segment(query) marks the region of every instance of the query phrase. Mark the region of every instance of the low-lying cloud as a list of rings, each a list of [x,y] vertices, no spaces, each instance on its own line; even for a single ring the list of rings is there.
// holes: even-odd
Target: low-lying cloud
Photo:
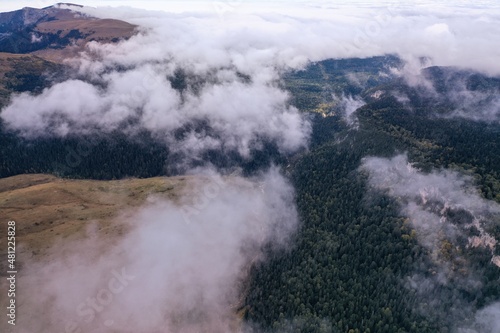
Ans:
[[[14,99],[12,104],[1,113],[9,127],[19,130],[27,137],[52,135],[63,137],[67,135],[90,134],[96,132],[124,131],[132,135],[140,130],[147,130],[174,150],[187,151],[194,155],[210,149],[225,150],[236,150],[244,157],[249,157],[250,151],[266,140],[275,142],[283,152],[290,152],[306,146],[311,127],[295,108],[286,105],[288,94],[266,83],[257,82],[247,83],[243,82],[231,71],[218,71],[214,79],[219,82],[204,86],[199,93],[188,91],[182,93],[174,89],[166,78],[165,67],[147,65],[122,73],[116,72],[102,76],[104,88],[79,80],[69,80],[51,87],[36,97],[25,94]],[[151,74],[155,84],[143,89],[135,84],[144,78],[144,73]],[[180,130],[184,131],[182,138],[177,135]]]
[[[146,129],[172,150],[193,158],[209,150],[234,151],[248,159],[252,151],[271,141],[285,154],[307,147],[311,129],[309,122],[290,102],[288,93],[280,88],[279,77],[284,71],[302,68],[309,62],[333,58],[366,57],[395,53],[408,62],[428,56],[435,65],[457,66],[495,75],[500,75],[499,12],[480,5],[466,9],[450,6],[428,7],[387,4],[379,6],[362,4],[353,11],[352,5],[310,3],[249,7],[246,3],[227,11],[181,11],[175,14],[122,8],[82,8],[83,12],[96,16],[122,19],[141,26],[136,36],[116,44],[89,43],[81,57],[68,62],[76,71],[71,79],[55,84],[38,95],[26,93],[14,96],[0,114],[6,126],[26,137],[53,136],[59,137],[118,131],[134,135]],[[164,201],[155,201],[137,211],[126,238],[111,247],[92,235],[84,242],[64,245],[50,262],[28,263],[19,286],[23,314],[34,314],[19,320],[19,332],[155,332],[237,332],[238,321],[235,317],[242,285],[252,264],[263,259],[263,249],[267,244],[286,245],[298,222],[292,188],[277,170],[271,169],[254,179],[212,177],[220,190],[204,196],[206,204],[193,206],[184,195],[179,205]],[[462,239],[462,231],[451,222],[451,214],[459,210],[468,229],[477,229],[467,246],[482,246],[492,251],[497,242],[490,239],[484,226],[492,215],[498,214],[498,206],[485,200],[469,189],[467,180],[455,173],[446,171],[424,174],[408,166],[405,156],[392,159],[365,159],[364,168],[369,171],[371,184],[401,199],[403,213],[411,219],[421,242],[432,253],[436,261],[441,261],[441,231],[451,244]],[[345,96],[342,101],[347,119],[362,102]]]
[[[458,246],[464,235],[464,230],[474,229],[475,236],[465,237],[468,247],[476,247],[481,246],[490,250],[492,254],[492,264],[497,263],[493,255],[497,242],[494,238],[485,231],[486,226],[491,226],[500,213],[500,206],[496,202],[483,199],[474,187],[471,179],[456,172],[447,170],[436,171],[425,174],[416,169],[409,163],[406,155],[398,155],[391,159],[371,157],[364,159],[362,169],[369,171],[369,183],[374,187],[388,192],[390,196],[397,198],[402,205],[402,211],[404,215],[408,216],[412,225],[416,230],[420,243],[430,250],[436,260],[442,256],[442,242],[446,241]]]
[[[310,130],[309,124],[288,101],[289,96],[278,88],[276,81],[284,70],[303,68],[308,62],[332,58],[365,57],[396,53],[410,64],[424,57],[432,60],[432,64],[454,66],[475,70],[494,75],[500,74],[498,60],[500,47],[493,36],[500,29],[496,23],[500,13],[481,3],[472,7],[464,14],[462,7],[442,6],[438,11],[416,5],[410,6],[388,2],[377,6],[360,3],[354,12],[348,4],[273,4],[241,3],[224,12],[200,10],[189,7],[176,13],[158,12],[125,8],[83,8],[78,10],[90,15],[123,19],[140,26],[138,35],[114,45],[91,42],[83,56],[73,63],[80,76],[53,86],[38,96],[24,94],[14,97],[11,104],[2,111],[1,117],[8,126],[26,136],[53,135],[62,136],[84,132],[122,130],[132,132],[145,129],[164,139],[172,146],[178,145],[197,152],[212,148],[234,149],[247,158],[251,149],[266,140],[275,141],[283,152],[293,151],[306,146]],[[180,72],[184,75],[182,91],[171,85]],[[185,131],[183,139],[173,138],[176,131]]]
[[[489,265],[500,266],[500,258],[494,254],[498,241],[487,231],[499,221],[500,213],[500,205],[481,197],[475,188],[471,179],[454,171],[443,170],[424,173],[415,168],[409,163],[406,155],[399,155],[390,159],[373,157],[365,158],[361,169],[368,172],[369,184],[374,188],[383,191],[398,201],[402,214],[408,218],[409,222],[416,232],[415,236],[420,244],[428,250],[428,256],[434,266],[432,276],[418,271],[408,279],[407,285],[418,292],[416,294],[434,307],[440,308],[442,298],[453,297],[454,301],[442,319],[455,326],[458,321],[471,316],[472,307],[458,291],[476,292],[482,287],[480,272],[473,269],[466,253],[474,249],[479,249],[489,254],[490,260]],[[498,306],[493,305],[476,313],[477,324],[484,328],[481,332],[496,332],[486,328],[498,325],[498,321],[490,314],[493,310],[498,318]],[[448,291],[454,296],[446,296]],[[420,309],[426,313],[429,309]],[[432,313],[434,317],[440,314]],[[455,286],[447,290],[450,285]],[[443,291],[445,296],[439,295]]]
[[[334,96],[335,107],[341,114],[347,123],[352,127],[357,128],[358,124],[358,120],[355,114],[354,115],[355,111],[361,107],[366,104],[363,100],[358,97],[348,96],[343,95],[338,97]]]
[[[500,123],[500,81],[498,77],[491,77],[482,75],[476,72],[466,71],[456,67],[430,67],[431,63],[423,59],[419,62],[407,63],[401,68],[392,68],[392,74],[403,79],[407,86],[395,87],[390,93],[405,106],[411,108],[412,102],[418,104],[423,102],[436,108],[440,108],[447,111],[438,115],[445,117],[457,117],[491,123]]]
[[[26,262],[19,284],[19,301],[22,305],[22,313],[16,326],[17,332],[233,332],[241,330],[241,323],[236,314],[251,266],[264,260],[264,247],[283,248],[297,227],[298,219],[294,204],[293,189],[274,167],[251,180],[233,176],[224,178],[215,174],[200,176],[200,181],[190,185],[177,203],[152,198],[149,203],[124,222],[129,230],[123,238],[100,237],[98,232],[90,232],[85,240],[59,245],[47,259]]]

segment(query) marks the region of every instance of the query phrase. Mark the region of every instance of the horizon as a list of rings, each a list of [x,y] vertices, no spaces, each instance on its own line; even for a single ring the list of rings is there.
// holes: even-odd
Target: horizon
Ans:
[[[26,7],[36,8],[40,9],[60,4],[69,4],[87,7],[106,8],[113,7],[125,7],[156,11],[173,12],[196,11],[215,11],[229,8],[233,9],[244,6],[253,5],[258,5],[260,9],[275,6],[289,5],[311,7],[319,6],[324,7],[333,7],[337,6],[378,8],[393,5],[409,7],[416,6],[438,6],[468,8],[500,8],[500,3],[493,1],[479,1],[472,3],[465,1],[459,1],[441,0],[437,1],[421,0],[413,0],[402,3],[396,0],[374,1],[361,0],[347,1],[318,1],[284,0],[263,1],[265,0],[225,0],[221,1],[213,0],[206,1],[196,0],[187,0],[183,1],[175,0],[149,0],[145,1],[129,0],[122,1],[116,0],[109,0],[99,1],[95,0],[76,2],[56,2],[48,0],[24,0],[20,1],[10,0],[4,0],[0,5],[0,12],[16,11]]]

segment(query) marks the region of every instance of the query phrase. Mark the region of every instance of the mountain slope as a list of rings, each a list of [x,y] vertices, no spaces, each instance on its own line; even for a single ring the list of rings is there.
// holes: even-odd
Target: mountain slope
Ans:
[[[123,21],[108,19],[99,19],[73,12],[67,5],[61,4],[39,9],[27,7],[17,11],[5,13],[0,13],[0,52],[19,53],[23,54],[36,52],[37,55],[48,60],[59,62],[76,55],[83,50],[86,44],[91,41],[96,41],[104,43],[113,42],[129,38],[134,35],[136,26]]]
[[[203,179],[192,177],[174,177],[168,178],[162,177],[143,179],[128,179],[113,181],[73,180],[61,179],[51,175],[35,174],[28,174],[0,179],[0,212],[1,216],[17,222],[16,228],[20,249],[18,253],[18,259],[22,266],[23,261],[32,256],[46,256],[49,248],[62,238],[64,241],[74,240],[84,237],[90,225],[95,221],[97,229],[111,242],[123,235],[126,230],[126,225],[121,223],[118,217],[122,217],[135,208],[144,204],[149,196],[157,196],[175,201],[178,196],[189,187],[189,184]]]

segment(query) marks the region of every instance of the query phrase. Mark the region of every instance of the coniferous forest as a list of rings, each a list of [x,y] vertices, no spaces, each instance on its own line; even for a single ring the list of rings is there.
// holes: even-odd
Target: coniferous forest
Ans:
[[[397,198],[369,185],[367,172],[361,168],[364,158],[370,156],[390,158],[405,153],[409,161],[423,173],[439,170],[451,170],[470,176],[483,199],[500,203],[500,127],[498,123],[453,116],[457,101],[451,97],[439,99],[405,83],[402,79],[379,74],[401,62],[393,56],[364,59],[331,60],[310,64],[305,70],[286,73],[278,84],[291,93],[290,103],[308,115],[313,127],[309,147],[292,155],[284,155],[270,142],[265,149],[253,152],[248,160],[232,152],[209,151],[197,164],[209,163],[229,171],[239,166],[248,175],[272,164],[279,165],[293,183],[301,224],[290,248],[277,252],[270,251],[268,261],[253,267],[245,298],[239,309],[243,319],[262,331],[285,332],[342,332],[353,333],[452,332],[473,322],[475,311],[491,304],[500,297],[500,268],[489,263],[491,256],[485,249],[464,247],[450,253],[465,262],[457,274],[477,274],[480,283],[474,289],[464,285],[459,277],[445,284],[423,290],[411,286],[411,278],[417,276],[433,279],[440,265],[432,260],[430,251],[418,242],[415,229],[401,210]],[[169,151],[161,141],[147,133],[137,133],[133,139],[119,132],[89,136],[23,138],[2,125],[0,136],[0,177],[29,173],[49,173],[68,178],[89,178],[103,180],[181,174],[175,162],[183,157]],[[446,86],[447,78],[466,81],[470,91],[488,91],[500,88],[499,81],[451,68],[431,68],[424,73],[445,97],[453,88]],[[341,100],[350,96],[366,101],[352,115],[351,123],[341,109]],[[19,92],[38,89],[39,81],[33,87],[25,84],[22,77],[9,89]],[[486,231],[500,240],[500,224],[491,223]],[[395,97],[396,91],[408,96],[404,101]],[[362,80],[355,83],[348,78],[353,74]]]

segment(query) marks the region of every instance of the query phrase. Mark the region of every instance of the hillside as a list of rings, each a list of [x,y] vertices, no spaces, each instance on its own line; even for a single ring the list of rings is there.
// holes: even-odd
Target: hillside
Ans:
[[[295,249],[256,271],[247,301],[246,319],[264,326],[300,332],[453,332],[458,327],[471,325],[476,310],[495,303],[500,296],[499,247],[495,245],[500,237],[498,206],[500,202],[500,126],[480,115],[480,103],[464,110],[460,116],[453,116],[456,109],[458,92],[470,97],[473,91],[480,90],[483,102],[498,92],[498,80],[455,69],[430,68],[423,71],[433,85],[442,90],[438,96],[420,87],[411,87],[398,77],[373,79],[362,87],[345,76],[351,72],[365,78],[385,69],[390,57],[319,62],[302,71],[289,73],[285,82],[300,99],[300,108],[321,113],[315,116],[311,151],[297,157],[289,168],[297,193],[297,203],[304,223]],[[391,194],[391,188],[404,183],[404,177],[392,163],[381,177],[381,189],[373,188],[369,178],[385,165],[380,165],[368,172],[364,167],[370,157],[376,156],[382,160],[407,153],[409,164],[400,166],[405,170],[411,165],[424,175],[444,173],[429,184],[421,183],[425,176],[406,185],[416,198],[413,202],[401,194]],[[473,202],[477,191],[496,212],[477,212],[467,207],[467,199],[454,207],[452,191],[448,189],[441,197],[426,200],[427,191],[439,191],[440,186],[454,186],[464,179],[469,176],[472,180],[467,198]],[[344,103],[356,99],[363,101],[349,117]],[[315,90],[306,89],[295,92],[301,85],[314,86],[334,93],[321,95]],[[471,222],[484,219],[486,233],[481,233]],[[434,218],[442,227],[428,231],[421,225],[431,226]],[[488,233],[492,236],[490,246],[479,239]],[[450,177],[449,172],[458,172],[458,179]],[[430,247],[428,232],[435,237]],[[403,91],[409,99],[395,98],[402,95]],[[494,332],[483,327],[479,332]],[[464,81],[468,90],[460,90]]]
[[[453,116],[458,102],[455,91],[461,87],[445,83],[464,81],[469,93],[478,92],[478,105],[485,103],[498,86],[497,80],[453,69],[429,69],[423,72],[438,87],[444,84],[441,97],[408,85],[400,78],[387,75],[389,66],[398,66],[398,61],[391,56],[364,59],[332,60],[313,64],[305,70],[285,74],[281,84],[291,92],[293,101],[304,113],[310,112],[313,128],[310,150],[290,156],[279,155],[271,146],[247,160],[214,152],[205,156],[214,165],[240,167],[248,174],[254,174],[271,161],[285,168],[296,190],[296,201],[303,224],[291,252],[269,255],[271,262],[254,268],[252,278],[242,297],[243,307],[234,309],[242,314],[246,321],[265,328],[285,328],[292,323],[298,332],[319,332],[324,325],[335,331],[382,332],[447,332],[457,325],[469,325],[476,311],[491,304],[500,297],[498,260],[499,248],[493,245],[500,236],[497,214],[486,214],[487,223],[480,230],[471,224],[470,214],[459,208],[445,210],[440,198],[424,209],[430,214],[444,214],[459,236],[443,236],[434,240],[439,247],[430,249],[421,243],[418,225],[400,209],[408,200],[371,187],[368,174],[360,169],[365,158],[372,156],[387,158],[403,153],[421,173],[445,169],[465,175],[474,180],[471,186],[491,205],[500,201],[499,151],[500,131],[496,122],[471,121],[477,108],[464,109],[465,116]],[[124,230],[111,222],[111,216],[125,207],[134,207],[143,202],[145,194],[161,192],[161,178],[102,182],[91,180],[62,180],[46,176],[24,176],[3,179],[3,210],[28,225],[21,225],[20,233],[28,246],[24,255],[42,255],[56,234],[69,240],[84,234],[82,221],[99,220],[98,225],[111,240]],[[172,174],[170,167],[179,157],[146,132],[131,138],[119,132],[108,135],[23,139],[6,130],[3,134],[2,152],[5,157],[0,171],[5,175],[44,172],[78,178],[119,179],[130,177],[154,177]],[[429,282],[429,291],[423,292],[409,286],[412,278]],[[72,168],[65,164],[82,147],[88,147]],[[450,267],[445,286],[435,281],[443,267]],[[35,177],[30,181],[42,183],[23,188],[23,177]],[[464,281],[474,278],[479,281],[477,286],[469,286]],[[433,305],[434,313],[423,311],[430,301]],[[49,199],[48,192],[55,193],[59,204]],[[94,198],[101,198],[111,206],[97,204]],[[346,105],[353,103],[352,113],[346,114]],[[409,96],[398,100],[393,94]],[[21,181],[18,185],[8,185],[13,180]],[[422,205],[420,198],[415,204]]]
[[[60,79],[65,67],[61,65],[31,54],[22,54],[0,53],[0,106],[7,104],[12,93],[31,92],[36,93],[41,91],[54,80]]]
[[[136,26],[123,21],[111,19],[99,19],[82,15],[72,11],[70,5],[60,4],[40,9],[26,7],[18,11],[0,13],[0,106],[6,105],[12,93],[28,92],[39,93],[42,89],[62,80],[66,77],[67,69],[63,63],[67,60],[78,56],[89,42],[94,41],[101,43],[114,43],[124,39],[128,39],[136,33]]]
[[[77,180],[61,179],[50,175],[36,174],[28,174],[0,179],[0,215],[7,219],[16,221],[16,234],[19,248],[17,253],[20,264],[28,258],[37,257],[41,260],[47,255],[47,250],[58,242],[70,242],[84,237],[90,228],[94,228],[100,237],[106,237],[111,243],[125,233],[127,226],[119,221],[135,208],[143,205],[148,197],[157,196],[175,201],[194,180],[193,177],[162,177],[143,179],[127,179],[112,181]],[[6,245],[3,238],[0,243]]]
[[[50,61],[61,62],[71,57],[77,56],[79,52],[83,51],[86,44],[91,41],[97,41],[103,43],[116,42],[120,40],[130,38],[135,32],[136,26],[123,21],[108,19],[99,19],[82,15],[73,11],[65,4],[38,9],[27,7],[17,11],[5,13],[0,13],[0,52],[17,53],[33,53],[40,57]]]
[[[105,310],[97,322],[116,317],[115,331],[155,331],[149,319],[129,327],[137,309],[135,295],[148,295],[141,304],[165,327],[177,332],[247,332],[235,327],[234,314],[238,315],[237,327],[249,327],[248,332],[301,333],[447,333],[464,332],[497,333],[493,321],[477,322],[477,317],[500,304],[500,77],[465,68],[429,65],[421,58],[418,69],[394,53],[363,58],[329,59],[307,63],[304,68],[275,70],[260,43],[246,59],[238,51],[246,46],[245,33],[228,38],[245,40],[234,49],[223,43],[228,63],[203,58],[204,52],[183,52],[172,36],[166,34],[183,59],[158,48],[159,59],[142,54],[145,59],[104,61],[99,71],[83,78],[64,65],[64,60],[76,55],[90,42],[114,43],[132,37],[137,27],[126,22],[81,16],[62,5],[39,9],[28,8],[0,15],[0,104],[10,114],[0,120],[0,216],[17,221],[18,259],[22,273],[23,262],[51,262],[53,249],[94,235],[107,247],[128,234],[131,216],[157,197],[165,204],[141,215],[150,227],[146,232],[136,228],[137,249],[128,245],[115,257],[103,257],[103,261],[124,263],[129,252],[142,272],[147,271],[146,281]],[[224,177],[238,173],[242,186],[203,192],[208,201],[194,195],[208,178],[194,175],[201,170]],[[194,227],[179,219],[168,228],[161,222],[179,214],[183,197],[201,205]],[[50,297],[70,297],[52,292],[41,297],[51,306],[51,316],[38,317],[29,324],[45,323],[48,333],[64,315]],[[64,97],[76,87],[83,89],[75,108],[66,107],[74,101]],[[25,91],[15,108],[6,107],[14,95]],[[248,64],[262,56],[263,73]],[[186,29],[202,18],[190,18],[179,27]],[[73,316],[79,302],[72,300],[66,310]],[[35,121],[15,115],[27,109]],[[156,38],[144,38],[147,46],[156,45]],[[87,270],[86,263],[71,269]],[[105,276],[106,266],[95,271]],[[84,299],[94,291],[79,295]],[[53,128],[66,128],[62,134]]]

